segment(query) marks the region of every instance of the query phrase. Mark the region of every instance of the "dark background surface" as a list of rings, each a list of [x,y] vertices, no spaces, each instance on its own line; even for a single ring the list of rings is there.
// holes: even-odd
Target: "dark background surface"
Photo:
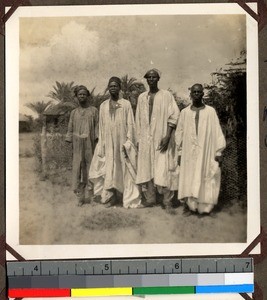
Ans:
[[[267,107],[267,24],[259,31],[259,73],[260,85],[259,89],[260,109],[260,162],[261,168],[260,172],[261,180],[261,223],[263,228],[267,233],[267,206],[266,202],[267,188],[267,171],[265,167],[267,164],[267,119],[263,119],[264,108]],[[5,182],[4,178],[5,172],[4,142],[5,138],[4,109],[5,98],[4,97],[4,64],[5,58],[4,53],[4,43],[5,39],[4,35],[0,35],[0,106],[0,124],[1,128],[0,149],[0,179],[0,235],[2,238],[5,233]],[[30,2],[32,6],[49,5],[87,5],[122,4],[143,4],[188,3],[226,3],[229,1],[173,1],[169,0],[165,1],[149,0],[135,0],[131,1],[127,0],[80,0],[75,1],[71,0],[31,0]],[[260,263],[255,265],[255,280],[261,288],[263,293],[263,297],[258,297],[254,299],[267,299],[267,258]],[[5,271],[3,267],[0,267],[0,292],[5,286]],[[0,262],[2,262],[4,258],[2,254],[4,255],[2,239],[0,238]],[[15,1],[0,0],[8,5]],[[1,293],[1,299],[4,299],[4,293]],[[262,249],[266,254],[267,250],[266,249]],[[266,21],[267,16],[265,15],[264,20]],[[267,0],[264,0],[266,6]]]

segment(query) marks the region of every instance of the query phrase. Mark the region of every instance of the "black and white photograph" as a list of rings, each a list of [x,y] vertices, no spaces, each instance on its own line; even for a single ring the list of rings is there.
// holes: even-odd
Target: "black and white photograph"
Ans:
[[[135,5],[19,8],[7,24],[6,54],[7,102],[6,106],[7,184],[7,241],[27,258],[120,257],[173,255],[238,254],[256,237],[260,230],[258,100],[257,49],[257,23],[237,4],[165,5]]]

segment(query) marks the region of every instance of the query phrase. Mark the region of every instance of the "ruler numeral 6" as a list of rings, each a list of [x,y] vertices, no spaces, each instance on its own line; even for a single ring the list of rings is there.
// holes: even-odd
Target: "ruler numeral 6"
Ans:
[[[174,269],[179,269],[180,266],[179,263],[175,263],[174,267],[176,268]]]

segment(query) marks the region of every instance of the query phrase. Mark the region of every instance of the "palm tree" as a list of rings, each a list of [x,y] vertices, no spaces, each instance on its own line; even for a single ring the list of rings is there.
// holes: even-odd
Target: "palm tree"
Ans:
[[[90,95],[92,105],[98,108],[98,110],[100,106],[102,102],[103,102],[109,98],[109,94],[107,92],[107,88],[104,92],[104,94],[99,94],[101,93],[95,94],[95,88],[97,87],[94,87],[90,92],[91,97]]]
[[[128,74],[124,75],[126,76],[121,77],[121,88],[122,94],[124,99],[129,99],[130,93],[131,93],[130,89],[135,82],[136,84],[136,78],[133,77],[131,78],[128,77]]]
[[[46,108],[53,102],[51,101],[46,102],[44,101],[36,101],[38,102],[34,102],[26,103],[25,106],[32,110],[34,112],[38,114],[38,117],[41,117]]]
[[[38,102],[33,102],[27,103],[24,105],[33,111],[33,112],[37,113],[38,116],[34,121],[32,125],[34,128],[34,130],[38,130],[38,132],[41,128],[43,123],[43,114],[47,107],[51,105],[52,101],[44,102],[46,101],[36,101]]]
[[[128,99],[130,102],[133,110],[134,116],[135,114],[137,105],[137,101],[140,94],[146,91],[146,89],[143,83],[135,81],[129,86],[128,95]]]
[[[56,82],[56,86],[53,86],[54,90],[49,92],[49,93],[47,96],[59,102],[73,102],[74,100],[74,88],[75,90],[74,82],[67,83],[61,82],[60,84],[57,80]]]

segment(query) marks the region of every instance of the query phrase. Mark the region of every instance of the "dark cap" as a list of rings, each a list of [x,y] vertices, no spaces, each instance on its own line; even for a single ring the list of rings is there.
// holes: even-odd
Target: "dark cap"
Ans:
[[[122,85],[121,80],[119,77],[114,76],[110,78],[108,83],[108,87],[109,86],[111,82],[116,82],[120,87],[121,89],[121,83]]]
[[[89,97],[90,95],[90,93],[86,86],[82,85],[79,85],[74,88],[74,93],[76,97],[78,93],[80,90],[86,90]]]
[[[159,78],[161,77],[161,73],[158,69],[154,68],[149,70],[148,70],[144,76],[144,78],[147,78],[149,73],[152,72],[158,73],[157,74]]]

